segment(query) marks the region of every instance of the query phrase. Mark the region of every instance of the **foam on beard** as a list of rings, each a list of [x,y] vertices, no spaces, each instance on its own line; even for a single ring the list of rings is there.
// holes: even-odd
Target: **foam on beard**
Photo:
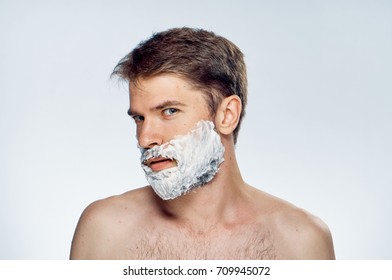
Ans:
[[[148,181],[158,196],[165,200],[173,199],[186,193],[211,181],[218,171],[220,165],[224,160],[224,147],[218,134],[214,128],[214,124],[210,121],[199,121],[191,131],[185,135],[177,136],[167,143],[148,149],[144,149],[139,147],[141,151],[141,163]],[[177,161],[177,166],[155,172],[148,166],[142,163],[154,157],[163,157]]]

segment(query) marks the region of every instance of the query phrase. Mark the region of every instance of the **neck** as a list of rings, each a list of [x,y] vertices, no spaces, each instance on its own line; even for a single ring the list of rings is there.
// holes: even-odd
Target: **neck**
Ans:
[[[235,221],[241,199],[245,197],[244,190],[246,185],[241,176],[235,156],[233,146],[233,150],[226,150],[225,155],[225,160],[221,165],[219,171],[213,179],[209,183],[194,190],[178,198],[161,202],[162,209],[167,215],[180,222],[184,222],[194,229],[199,230],[205,230],[214,226],[220,223]]]

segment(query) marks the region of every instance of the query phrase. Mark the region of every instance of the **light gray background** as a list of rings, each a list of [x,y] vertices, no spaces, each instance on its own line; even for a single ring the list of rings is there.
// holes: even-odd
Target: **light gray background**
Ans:
[[[0,259],[67,259],[74,229],[81,212],[92,201],[129,190],[146,184],[138,159],[133,123],[127,115],[128,100],[126,87],[108,79],[116,63],[140,41],[150,36],[153,32],[179,26],[199,27],[215,31],[236,43],[245,52],[249,76],[249,104],[237,147],[239,163],[244,177],[248,183],[291,202],[322,218],[330,226],[334,239],[337,259],[391,259],[392,214],[391,197],[392,88],[391,83],[392,1],[285,1],[281,0],[261,1],[172,1],[114,1],[26,1],[0,0]]]

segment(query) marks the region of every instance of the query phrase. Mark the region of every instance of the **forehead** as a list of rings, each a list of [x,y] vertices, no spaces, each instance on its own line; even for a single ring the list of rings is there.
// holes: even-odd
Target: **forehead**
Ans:
[[[167,100],[175,100],[180,101],[186,104],[196,105],[199,104],[205,106],[206,104],[205,98],[203,92],[194,87],[185,79],[173,74],[163,74],[147,78],[140,78],[134,83],[130,83],[129,87],[130,93],[130,99],[131,107],[148,106],[153,106]]]

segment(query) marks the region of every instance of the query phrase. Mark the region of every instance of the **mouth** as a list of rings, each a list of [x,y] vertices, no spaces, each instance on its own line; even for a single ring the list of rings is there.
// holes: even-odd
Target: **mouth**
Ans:
[[[155,172],[159,171],[173,167],[177,166],[177,164],[175,160],[168,158],[162,157],[158,157],[156,158],[151,158],[144,162],[142,163],[145,165],[151,168],[151,170]]]

